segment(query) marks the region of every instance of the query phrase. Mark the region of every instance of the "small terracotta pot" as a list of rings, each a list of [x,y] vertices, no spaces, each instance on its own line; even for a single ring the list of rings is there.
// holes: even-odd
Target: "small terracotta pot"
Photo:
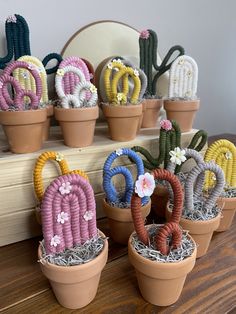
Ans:
[[[215,218],[209,220],[203,221],[193,221],[188,219],[182,218],[181,218],[180,223],[181,227],[185,230],[188,230],[190,234],[196,243],[197,245],[197,258],[198,258],[205,255],[206,254],[210,244],[212,237],[214,231],[216,231],[220,223],[221,216],[220,212]],[[168,222],[170,219],[171,215],[171,211],[170,211],[168,206],[167,205],[166,217]]]
[[[37,151],[41,149],[43,141],[43,130],[44,126],[47,116],[47,112],[45,108],[43,109],[32,110],[20,111],[0,111],[0,124],[2,124],[3,129],[7,138],[10,148],[11,152],[16,153],[29,153]]]
[[[164,108],[166,111],[167,119],[171,120],[175,120],[179,125],[181,132],[188,132],[192,130],[193,123],[194,121],[195,115],[200,105],[200,101],[198,100],[182,100],[184,101],[178,100],[164,100]]]
[[[145,99],[144,102],[144,113],[142,123],[142,128],[152,128],[157,126],[157,121],[159,117],[161,106],[162,108],[162,103],[163,103],[161,99]]]
[[[47,141],[49,137],[50,131],[50,127],[51,117],[53,116],[54,112],[54,106],[50,104],[49,103],[46,107],[47,113],[47,118],[45,124],[44,122],[43,135],[43,141]]]
[[[98,105],[93,107],[79,108],[73,108],[69,109],[59,108],[55,107],[54,111],[56,120],[58,120],[61,128],[64,139],[65,145],[72,147],[85,147],[91,145],[93,142],[95,127],[96,119],[98,118],[99,110]]]
[[[138,134],[140,131],[143,119],[145,109],[144,102],[142,102],[142,113],[140,117],[139,118],[138,126],[137,131]]]
[[[131,210],[130,208],[120,208],[112,206],[107,203],[105,199],[103,199],[103,209],[105,213],[108,218],[109,226],[112,239],[116,242],[122,244],[127,245],[130,234],[134,231],[134,226],[132,217]],[[147,217],[150,212],[151,205],[151,201],[149,201],[146,205],[142,206],[141,209],[143,220]]]
[[[107,120],[110,134],[112,140],[124,142],[122,141],[128,141],[133,140],[136,136],[138,127],[139,119],[142,114],[142,104],[134,105],[130,104],[126,105],[117,105],[119,106],[114,105],[104,104],[102,108],[103,108],[103,112]]]
[[[109,241],[105,240],[105,244],[103,250],[96,258],[89,262],[81,265],[67,267],[63,266],[54,265],[49,263],[44,264],[40,263],[40,266],[43,273],[49,280],[54,293],[59,303],[66,308],[73,309],[78,309],[83,307],[89,304],[95,297],[97,292],[98,286],[100,279],[101,272],[105,265],[107,261],[108,253],[108,242]],[[38,258],[40,259],[42,255],[41,246],[39,246],[38,251]],[[106,236],[100,231],[99,231],[101,236]]]
[[[229,229],[230,228],[235,214],[236,208],[236,198],[220,198],[217,203],[220,208],[221,206],[222,210],[222,217],[220,220],[220,224],[216,231],[219,232],[225,231]]]
[[[160,185],[158,185],[154,190],[152,195],[151,198],[151,209],[152,211],[156,216],[161,218],[165,218],[167,204],[169,199],[169,193],[167,187]]]
[[[182,261],[174,263],[167,263],[152,261],[141,256],[133,247],[131,243],[133,234],[129,237],[128,248],[128,253],[130,262],[134,267],[136,271],[137,278],[140,291],[144,299],[148,302],[155,305],[162,306],[167,306],[172,304],[176,302],[179,298],[182,291],[187,274],[192,270],[195,264],[196,256],[196,245],[194,251],[192,255]],[[191,236],[189,236],[192,240]]]

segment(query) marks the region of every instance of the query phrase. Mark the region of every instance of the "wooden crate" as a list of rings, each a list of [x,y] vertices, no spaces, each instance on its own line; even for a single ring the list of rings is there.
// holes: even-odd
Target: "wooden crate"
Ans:
[[[95,193],[97,208],[97,218],[104,217],[102,206],[102,200],[104,196],[102,185],[102,170],[104,162],[108,155],[113,151],[122,147],[131,147],[135,145],[143,146],[153,154],[158,155],[158,142],[159,130],[156,128],[142,130],[135,140],[128,142],[115,142],[109,139],[106,125],[101,125],[96,127],[95,137],[93,145],[85,148],[70,148],[64,145],[62,139],[60,131],[58,127],[54,127],[49,141],[45,142],[43,149],[39,152],[27,154],[13,154],[7,151],[7,145],[3,134],[0,135],[0,219],[0,246],[30,238],[41,233],[41,227],[37,224],[34,213],[36,201],[32,181],[32,175],[35,162],[41,152],[50,150],[63,153],[68,162],[70,169],[82,169],[87,172]],[[49,162],[45,167],[43,174],[46,186],[59,174],[54,163]],[[182,147],[186,147],[197,130],[193,130],[190,132],[182,134]],[[127,158],[121,157],[118,162],[120,164],[126,164],[133,172],[135,168]],[[115,184],[121,184],[121,176],[115,179]],[[192,167],[192,163],[188,161],[187,168]]]

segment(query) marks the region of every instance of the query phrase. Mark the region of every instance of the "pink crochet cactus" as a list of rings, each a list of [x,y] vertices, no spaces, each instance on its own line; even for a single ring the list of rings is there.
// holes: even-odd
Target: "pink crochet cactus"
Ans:
[[[73,57],[69,57],[65,58],[61,63],[60,62],[59,69],[63,69],[65,67],[69,66],[73,66],[81,70],[84,75],[86,80],[89,81],[90,81],[90,74],[88,68],[86,64],[83,60],[78,57],[75,57],[71,56]],[[73,94],[74,90],[76,86],[80,81],[79,77],[73,73],[71,72],[67,73],[65,73],[62,83],[65,94]]]
[[[0,109],[4,111],[5,111],[9,110],[11,105],[16,109],[20,111],[24,110],[24,97],[27,96],[29,97],[31,101],[30,105],[30,109],[37,109],[38,107],[39,101],[41,96],[37,96],[37,95],[30,91],[26,91],[22,89],[18,81],[14,78],[13,77],[6,74],[2,74],[0,77]],[[7,86],[8,84],[12,84],[11,85],[14,89],[14,98],[12,99],[9,94]]]
[[[45,248],[47,254],[59,253],[67,248],[71,248],[78,244],[82,244],[92,238],[97,236],[96,215],[96,208],[93,190],[87,179],[77,174],[68,174],[59,177],[52,182],[46,190],[42,201],[41,212],[43,232]]]
[[[33,65],[23,61],[13,61],[5,68],[2,74],[10,76],[13,72],[15,70],[24,68],[25,69],[30,72],[30,73],[33,77],[35,81],[36,91],[36,95],[39,99],[40,101],[42,94],[42,84],[40,76],[36,67]],[[13,100],[10,96],[7,90],[7,86],[5,85],[3,89],[3,94],[8,104],[13,105]]]

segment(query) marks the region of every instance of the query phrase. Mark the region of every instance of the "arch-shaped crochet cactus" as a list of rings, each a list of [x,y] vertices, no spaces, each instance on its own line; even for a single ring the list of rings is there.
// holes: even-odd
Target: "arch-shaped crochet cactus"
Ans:
[[[103,188],[105,192],[106,196],[107,202],[112,203],[123,203],[130,204],[133,191],[134,185],[133,177],[130,171],[124,166],[118,166],[111,168],[114,161],[121,156],[127,156],[133,160],[136,165],[137,169],[137,178],[144,173],[144,169],[143,164],[141,159],[135,152],[130,149],[126,148],[122,148],[115,151],[110,154],[106,160],[104,164],[103,171]],[[112,178],[118,174],[124,175],[126,185],[124,194],[120,199],[117,191],[112,182]],[[142,199],[142,203],[145,204],[148,202],[149,198],[145,197]]]
[[[30,91],[26,91],[22,89],[18,81],[11,76],[10,76],[6,74],[2,74],[0,77],[0,106],[1,110],[6,111],[12,109],[19,111],[25,110],[24,101],[24,97],[26,97],[27,96],[30,100],[30,104],[28,105],[28,109],[37,109],[39,105],[39,101],[40,97]],[[7,86],[9,83],[14,89],[14,95],[13,99],[10,97]]]
[[[235,145],[231,142],[225,139],[220,139],[209,146],[205,154],[204,159],[206,162],[211,161],[217,162],[215,163],[220,166],[223,171],[225,175],[225,179],[226,183],[229,187],[236,187],[236,149]],[[205,189],[207,189],[211,188],[215,185],[214,176],[213,177],[211,172],[207,172],[205,178]]]
[[[85,102],[86,100],[86,105],[89,107],[95,106],[97,103],[98,96],[97,93],[97,89],[92,83],[87,81],[83,81],[83,82],[78,83],[75,89],[74,94],[74,95],[78,97],[80,106],[81,108]],[[90,95],[88,99],[86,96],[86,91],[90,91]]]
[[[71,173],[75,173],[79,175],[84,177],[87,181],[88,179],[88,175],[87,177],[86,173],[81,170],[76,170],[70,171],[69,167],[66,160],[62,154],[54,151],[46,151],[48,152],[43,152],[37,159],[35,165],[33,174],[34,186],[35,193],[39,201],[40,202],[41,202],[45,191],[43,181],[42,174],[45,164],[50,160],[54,161],[59,165],[62,176],[63,175]]]
[[[159,154],[156,158],[151,155],[149,151],[144,148],[140,146],[135,146],[131,149],[139,153],[145,157],[143,160],[144,166],[147,169],[152,170],[156,168],[161,166],[162,163],[164,163],[164,168],[166,168],[170,159],[169,152],[176,147],[181,147],[181,132],[178,124],[174,120],[168,121],[170,120],[162,120],[160,123],[161,129],[160,127],[159,144]],[[193,137],[190,143],[187,148],[195,149],[195,150],[199,151],[203,148],[207,141],[207,133],[203,130],[199,130]],[[177,164],[175,171],[176,174],[180,171],[180,167]]]
[[[141,32],[140,35],[139,40],[140,68],[143,70],[147,77],[148,83],[146,92],[146,96],[156,96],[156,88],[157,82],[160,76],[169,70],[174,60],[179,56],[184,55],[184,48],[179,45],[174,46],[170,49],[159,66],[157,63],[157,59],[158,39],[156,34],[153,30],[149,29]],[[178,55],[171,61],[170,60],[177,51]],[[157,71],[156,72],[153,77],[153,70]]]
[[[74,67],[78,69],[82,72],[84,80],[89,81],[90,81],[90,76],[88,68],[85,63],[82,59],[78,57],[72,56],[73,57],[68,57],[63,60],[59,65],[59,69],[64,70],[65,73],[62,77],[62,84],[61,84],[65,94],[73,94],[75,88],[78,83],[81,82],[81,77],[77,75],[77,73],[73,71],[68,71],[64,69],[66,69],[70,66]]]
[[[46,190],[42,202],[41,212],[42,222],[42,226],[45,248],[47,254],[61,252],[68,248],[71,248],[78,244],[82,244],[92,238],[97,236],[96,215],[96,207],[93,189],[87,180],[83,177],[77,174],[68,174],[59,177],[52,182]]]
[[[24,86],[26,91],[30,91],[31,93],[35,93],[39,100],[39,102],[42,96],[42,84],[40,76],[36,67],[33,65],[23,61],[14,61],[9,64],[6,67],[2,73],[10,76],[13,72],[18,70],[21,69],[21,71],[24,71],[26,80],[28,79],[30,73],[32,77],[31,83],[29,86],[28,84]],[[3,93],[5,93],[9,103],[13,104],[13,100],[8,96],[7,87],[3,89]],[[27,99],[25,101],[27,104]]]
[[[42,61],[42,63],[45,69],[47,74],[52,74],[56,72],[60,63],[61,63],[63,59],[62,60],[62,56],[57,53],[53,52],[54,53],[48,53],[50,54],[46,55]],[[55,59],[57,63],[56,64],[56,65],[51,68],[47,68],[46,70],[47,64],[53,60]]]
[[[16,61],[22,61],[28,63],[30,67],[30,65],[34,66],[37,70],[40,76],[41,81],[42,85],[42,93],[41,102],[45,104],[47,104],[49,100],[48,97],[47,76],[46,71],[41,61],[37,58],[33,56],[30,56],[26,55],[21,57]],[[34,79],[30,73],[29,72],[29,76],[25,75],[26,74],[25,69],[19,68],[18,68],[13,71],[13,75],[20,83],[22,87],[26,90],[30,90],[34,92],[36,92],[35,80]]]
[[[164,180],[168,182],[171,186],[173,191],[174,199],[174,204],[170,221],[160,228],[156,236],[156,247],[162,254],[167,255],[169,252],[171,246],[175,248],[180,245],[182,237],[182,232],[179,226],[179,223],[181,216],[183,204],[183,194],[181,185],[178,179],[175,175],[168,171],[164,169],[157,169],[152,172],[155,180]],[[131,209],[135,230],[140,241],[142,241],[145,245],[149,245],[150,241],[149,237],[148,232],[145,227],[140,208],[141,208],[141,199],[137,194],[133,194],[131,202]],[[167,237],[172,236],[171,243],[168,245]]]
[[[170,68],[169,81],[169,89],[168,94],[169,98],[196,98],[197,87],[198,77],[198,67],[195,61],[191,56],[183,55],[174,60]]]
[[[199,164],[192,169],[189,173],[186,180],[185,185],[185,207],[190,211],[194,211],[194,198],[198,198],[202,195],[204,180],[198,178],[202,178],[204,173],[208,170],[214,173],[216,177],[216,183],[214,187],[210,192],[206,200],[204,205],[207,212],[208,212],[215,206],[216,202],[222,191],[225,183],[224,174],[222,170],[218,165],[212,162],[203,163]]]

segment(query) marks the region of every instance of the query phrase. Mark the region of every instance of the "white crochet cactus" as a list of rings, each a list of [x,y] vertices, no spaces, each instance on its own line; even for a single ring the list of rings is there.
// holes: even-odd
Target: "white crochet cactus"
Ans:
[[[196,97],[198,77],[198,67],[196,61],[191,57],[186,55],[182,55],[175,60],[171,66],[169,76],[169,98],[180,98],[195,99]]]

